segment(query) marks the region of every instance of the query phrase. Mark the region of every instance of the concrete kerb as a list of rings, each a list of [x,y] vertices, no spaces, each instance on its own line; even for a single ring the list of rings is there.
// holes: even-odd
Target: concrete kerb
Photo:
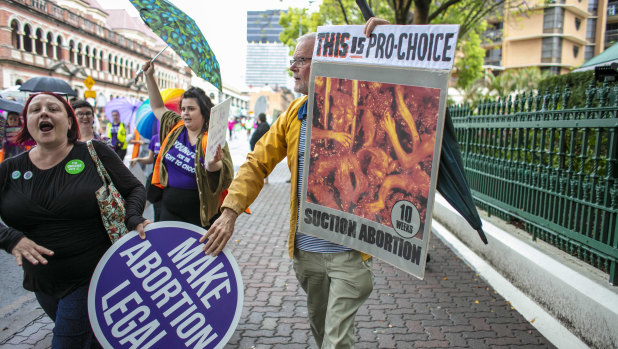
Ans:
[[[606,275],[571,256],[541,241],[532,241],[528,234],[497,219],[488,218],[485,213],[480,211],[485,232],[489,241],[488,246],[482,243],[477,234],[459,214],[441,197],[437,195],[432,217],[458,238],[464,246],[472,251],[491,266],[518,289],[533,300],[562,324],[566,328],[590,346],[602,348],[618,348],[618,288],[610,286]],[[551,338],[552,334],[538,330],[552,342],[556,340]]]

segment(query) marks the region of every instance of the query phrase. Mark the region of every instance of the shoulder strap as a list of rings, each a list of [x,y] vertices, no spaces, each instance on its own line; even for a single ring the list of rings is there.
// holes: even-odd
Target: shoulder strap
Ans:
[[[160,145],[160,150],[155,161],[153,168],[153,173],[152,177],[151,184],[156,186],[160,188],[164,188],[163,187],[160,182],[160,168],[163,154],[163,150],[168,142],[170,134],[171,134],[180,127],[184,125],[184,122],[181,120],[177,122],[167,134],[163,140]]]
[[[92,139],[87,142],[87,147],[90,155],[97,168],[97,171],[101,179],[104,184],[109,183],[111,183],[111,179],[108,174],[98,156],[96,152],[92,143]]]

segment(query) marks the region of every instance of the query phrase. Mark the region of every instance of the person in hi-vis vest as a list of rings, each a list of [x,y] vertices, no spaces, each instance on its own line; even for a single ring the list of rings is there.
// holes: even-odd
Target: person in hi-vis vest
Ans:
[[[112,111],[113,123],[108,124],[107,133],[107,137],[111,139],[113,149],[120,158],[122,160],[123,160],[127,152],[126,131],[125,126],[120,120],[120,115],[118,110]]]

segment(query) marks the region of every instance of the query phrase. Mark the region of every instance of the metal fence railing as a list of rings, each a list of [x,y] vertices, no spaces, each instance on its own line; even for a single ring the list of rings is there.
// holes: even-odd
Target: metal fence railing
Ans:
[[[545,94],[523,94],[509,99],[481,103],[474,111],[466,105],[450,106],[449,111],[456,129],[469,182],[477,204],[488,212],[523,227],[532,234],[533,239],[539,238],[609,274],[611,284],[618,284],[617,266],[618,252],[618,87],[610,88],[605,85],[601,88],[590,87],[586,93],[586,107],[569,109],[563,108],[571,93],[567,87],[564,91]]]

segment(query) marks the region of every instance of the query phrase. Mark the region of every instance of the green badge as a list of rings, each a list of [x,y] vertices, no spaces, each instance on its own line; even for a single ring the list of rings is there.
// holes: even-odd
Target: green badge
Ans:
[[[73,159],[75,160],[71,160],[66,164],[65,169],[67,173],[72,174],[76,174],[81,173],[84,169],[85,167],[84,162],[78,159]]]
[[[17,170],[13,171],[11,175],[13,177],[11,178],[15,180],[17,179],[21,176],[21,172]]]

